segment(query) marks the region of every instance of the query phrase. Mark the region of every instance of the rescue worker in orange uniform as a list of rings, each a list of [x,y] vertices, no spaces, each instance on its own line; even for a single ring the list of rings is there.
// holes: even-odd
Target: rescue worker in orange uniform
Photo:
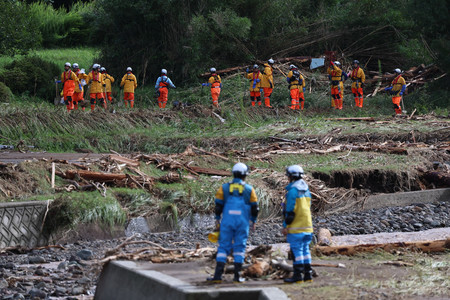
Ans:
[[[344,85],[341,85],[342,79],[342,70],[339,68],[340,64],[338,61],[334,62],[330,60],[330,65],[327,71],[328,74],[331,82],[331,86],[332,104],[334,99],[335,108],[341,110],[342,110],[343,106],[343,101],[342,86]]]
[[[397,115],[401,115],[402,111],[400,104],[402,97],[404,94],[406,90],[406,82],[404,78],[402,76],[402,71],[398,68],[394,70],[397,75],[392,82],[390,87],[385,88],[385,91],[389,91],[392,96],[392,100],[396,116]]]
[[[134,106],[134,92],[137,86],[137,80],[135,76],[132,72],[132,68],[131,67],[127,67],[127,72],[123,77],[119,86],[124,88],[124,103],[126,108],[127,106],[128,100],[130,103],[130,107],[133,108]]]
[[[176,89],[176,86],[175,86],[167,75],[167,71],[166,69],[162,69],[161,71],[161,75],[157,80],[155,85],[155,89],[158,96],[158,104],[160,108],[165,108],[168,100],[168,89],[171,88]]]
[[[90,86],[91,84],[89,98],[90,96],[91,111],[95,111],[96,100],[99,100],[99,104],[103,106],[106,110],[106,103],[104,97],[104,88],[106,85],[103,79],[103,75],[100,72],[100,65],[98,64],[94,64],[93,67],[92,71],[89,73],[88,78]]]
[[[274,64],[274,60],[273,59],[269,59],[267,63],[264,64],[263,77],[262,75],[261,86],[263,88],[264,98],[264,103],[265,107],[267,107],[271,108],[270,101],[270,97],[273,91],[274,86],[273,73],[273,69],[272,65]]]
[[[304,78],[300,73],[298,69],[295,65],[290,65],[290,71],[287,75],[286,80],[289,84],[290,96],[291,100],[291,104],[290,108],[294,110],[304,109],[304,100],[305,82]]]
[[[358,107],[362,108],[363,106],[363,89],[365,81],[365,76],[364,72],[359,66],[359,62],[358,60],[354,60],[352,65],[353,69],[352,70],[348,75],[350,78],[352,82],[352,87],[351,85],[353,96],[354,94],[355,103],[356,107]]]
[[[80,84],[77,76],[71,69],[71,65],[69,62],[65,63],[65,70],[61,75],[61,80],[56,82],[58,83],[62,83],[63,85],[63,92],[64,102],[67,108],[67,111],[70,112],[73,108],[73,96],[75,91],[75,87]]]
[[[78,108],[78,104],[80,103],[84,112],[85,108],[83,104],[84,102],[84,86],[87,84],[88,80],[88,75],[85,74],[84,69],[80,70],[79,66],[76,62],[71,66],[73,67],[73,71],[77,76],[79,80],[80,84],[81,85],[75,85],[75,91],[72,98],[74,109],[75,110],[79,109]]]
[[[211,94],[213,102],[213,106],[215,107],[219,107],[218,99],[221,91],[222,85],[221,79],[219,75],[216,73],[216,69],[215,68],[211,68],[210,70],[211,74],[210,78],[208,79],[208,83],[203,83],[202,86],[211,86]]]
[[[260,91],[261,85],[262,74],[259,69],[259,67],[256,63],[253,67],[253,71],[251,73],[247,67],[246,71],[246,75],[245,77],[250,80],[250,88],[249,86],[250,93],[251,103],[253,107],[258,103],[258,106],[261,106],[261,95]]]
[[[112,83],[114,83],[115,79],[110,75],[107,72],[105,67],[101,67],[101,72],[106,85],[105,90],[106,92],[105,99],[108,99],[111,104],[112,100],[112,96],[111,98],[112,88]]]

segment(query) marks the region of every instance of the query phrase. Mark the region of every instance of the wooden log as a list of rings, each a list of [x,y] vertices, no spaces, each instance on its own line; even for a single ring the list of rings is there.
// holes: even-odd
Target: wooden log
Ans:
[[[318,239],[317,245],[322,246],[327,246],[331,245],[331,231],[325,228],[319,228],[318,233],[317,239]]]
[[[114,161],[121,164],[125,164],[129,166],[135,167],[139,167],[140,164],[138,160],[126,158],[126,157],[121,156],[114,154],[110,155],[109,154],[109,158]]]
[[[207,168],[192,166],[187,167],[187,168],[196,173],[201,174],[211,175],[224,176],[230,176],[231,174],[231,172],[226,170],[222,170],[216,169]]]
[[[398,249],[402,248],[411,249],[416,249],[425,252],[429,253],[434,252],[443,252],[450,249],[450,239],[445,240],[426,241],[406,242],[398,242],[392,243],[372,244],[351,245],[331,246],[315,246],[314,250],[323,255],[330,255],[334,254],[345,255],[353,255],[357,253],[368,252],[372,252],[376,250],[383,250],[389,252]]]
[[[259,260],[255,262],[255,263],[248,267],[248,268],[245,272],[245,274],[246,276],[259,278],[265,275],[269,271],[270,267],[269,263],[263,260]]]
[[[82,170],[69,170],[65,173],[64,177],[68,179],[74,179],[78,176],[81,178],[88,180],[92,180],[96,182],[108,182],[117,180],[119,181],[123,180],[127,178],[127,174],[117,173],[119,174],[111,173],[107,173],[97,172]]]

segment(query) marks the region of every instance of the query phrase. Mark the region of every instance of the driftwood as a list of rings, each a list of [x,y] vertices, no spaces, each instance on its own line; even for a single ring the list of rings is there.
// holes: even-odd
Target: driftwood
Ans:
[[[188,167],[188,168],[196,173],[201,174],[211,175],[224,176],[229,176],[231,175],[230,171],[224,170],[215,169],[199,167],[191,166]]]
[[[270,269],[270,267],[269,263],[263,260],[257,260],[255,263],[248,267],[248,268],[245,272],[245,274],[246,276],[259,278],[267,274]]]
[[[125,164],[129,166],[135,167],[139,167],[139,161],[134,159],[130,159],[125,157],[114,154],[110,155],[109,154],[109,159],[116,162],[121,164]]]
[[[327,246],[331,245],[331,231],[325,228],[319,228],[317,238],[317,245],[322,246]]]
[[[450,249],[450,239],[445,240],[428,241],[406,242],[387,243],[379,244],[369,244],[355,245],[333,246],[318,246],[314,247],[315,251],[323,255],[339,254],[340,255],[353,255],[357,253],[366,252],[372,252],[379,249],[390,252],[390,251],[402,248],[413,249],[417,249],[423,252],[443,252]]]
[[[120,181],[126,179],[128,175],[121,173],[116,174],[114,173],[106,173],[89,171],[81,170],[67,170],[65,174],[64,178],[70,179],[74,179],[78,176],[83,179],[90,180],[97,182],[108,182],[116,180]]]

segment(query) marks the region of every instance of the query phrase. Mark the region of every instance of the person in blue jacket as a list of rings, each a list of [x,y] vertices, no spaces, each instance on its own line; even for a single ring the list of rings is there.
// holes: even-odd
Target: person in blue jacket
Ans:
[[[282,233],[287,236],[287,241],[290,245],[293,258],[293,277],[284,279],[284,282],[289,283],[312,282],[311,256],[309,246],[312,239],[313,230],[311,212],[311,194],[308,185],[302,178],[304,174],[303,168],[298,165],[292,165],[285,170],[290,183],[286,188],[286,201],[283,210],[284,220]]]
[[[219,244],[216,260],[217,261],[214,277],[207,279],[213,283],[221,283],[224,270],[228,255],[233,249],[234,265],[234,282],[239,283],[245,281],[240,275],[245,256],[246,243],[249,233],[249,228],[255,229],[255,225],[259,210],[257,197],[254,188],[244,182],[245,179],[248,174],[248,167],[242,163],[237,163],[232,167],[233,179],[230,183],[223,184],[216,193],[215,206],[216,226],[220,227]]]

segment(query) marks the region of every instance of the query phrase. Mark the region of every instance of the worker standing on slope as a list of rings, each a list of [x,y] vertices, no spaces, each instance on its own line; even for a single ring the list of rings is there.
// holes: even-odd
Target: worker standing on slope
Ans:
[[[305,84],[304,77],[300,73],[298,69],[295,65],[290,65],[290,71],[287,76],[286,80],[289,84],[290,96],[291,100],[291,104],[290,108],[294,110],[304,109],[304,103],[305,97],[304,99]]]
[[[273,67],[274,61],[273,59],[269,59],[267,63],[264,64],[263,77],[262,75],[261,86],[263,88],[264,98],[264,103],[265,107],[267,107],[271,108],[270,101],[270,97],[273,91],[274,86],[273,73]]]
[[[72,65],[68,62],[65,63],[64,71],[61,75],[61,80],[56,82],[64,84],[63,85],[63,92],[64,102],[67,108],[67,111],[70,112],[73,108],[73,95],[75,91],[75,87],[76,85],[80,85],[78,78],[74,72],[70,69]]]
[[[129,101],[130,107],[133,108],[134,106],[134,98],[135,100],[134,93],[137,86],[137,80],[135,76],[132,72],[132,68],[131,67],[127,67],[127,73],[123,76],[121,81],[120,86],[124,88],[124,104],[126,108]]]
[[[311,256],[309,246],[312,239],[313,230],[311,212],[311,194],[308,185],[302,178],[304,174],[303,168],[298,165],[292,165],[285,170],[290,184],[286,187],[286,201],[283,207],[284,220],[282,233],[287,236],[287,241],[290,245],[291,252],[293,256],[293,278],[284,278],[284,282],[291,283],[312,282]]]
[[[76,62],[72,65],[73,69],[74,74],[75,73],[79,80],[80,85],[75,85],[75,90],[72,98],[74,109],[74,110],[78,110],[78,105],[79,103],[82,107],[83,112],[85,110],[84,103],[84,86],[87,84],[88,80],[88,75],[85,74],[84,69],[80,70],[79,66]]]
[[[156,93],[158,94],[158,104],[160,108],[165,108],[168,100],[168,91],[169,87],[175,89],[176,87],[167,75],[167,70],[162,68],[161,72],[161,76],[157,79],[155,86]]]
[[[342,110],[343,104],[342,92],[341,88],[342,88],[341,84],[342,80],[342,70],[338,67],[340,66],[340,62],[336,61],[337,62],[330,61],[330,65],[327,71],[328,75],[329,73],[329,78],[331,82],[331,89],[332,101],[334,101],[335,107],[337,109],[338,109]]]
[[[93,67],[92,71],[89,73],[88,78],[88,82],[91,86],[90,89],[90,93],[89,95],[90,99],[91,111],[93,112],[95,109],[95,105],[97,104],[97,100],[99,100],[99,104],[103,106],[106,110],[106,103],[104,97],[104,88],[106,85],[103,79],[103,75],[100,72],[100,65],[98,64],[94,64]]]
[[[406,82],[404,78],[402,76],[402,71],[398,68],[394,70],[397,75],[392,82],[390,87],[385,88],[385,91],[389,91],[392,96],[392,100],[396,116],[397,115],[401,115],[402,111],[400,104],[402,97],[404,94],[406,90]]]
[[[108,99],[110,103],[112,103],[112,99],[111,95],[112,91],[112,82],[113,84],[115,80],[112,76],[108,74],[105,67],[101,67],[101,72],[106,85],[105,89],[106,91],[105,99]]]
[[[363,106],[363,89],[365,81],[365,76],[364,72],[359,66],[359,61],[354,59],[352,67],[352,70],[348,75],[352,81],[352,87],[351,85],[353,96],[354,94],[355,103],[356,107],[358,107],[362,108]]]
[[[208,79],[208,83],[203,83],[202,86],[211,86],[211,94],[213,102],[213,106],[218,108],[219,106],[218,99],[221,91],[222,85],[221,79],[219,75],[216,73],[216,69],[215,68],[211,68],[210,70],[211,74],[210,78]]]
[[[258,106],[261,106],[261,96],[260,91],[262,75],[257,64],[256,63],[253,67],[253,71],[251,72],[247,67],[246,71],[246,75],[245,77],[250,80],[250,88],[249,86],[250,93],[251,103],[253,107],[258,103]]]
[[[234,177],[232,181],[221,186],[217,192],[215,198],[216,227],[220,227],[219,244],[216,260],[217,262],[215,272],[213,277],[207,280],[213,283],[221,283],[224,270],[228,255],[233,249],[234,265],[234,282],[240,283],[245,280],[240,277],[245,255],[246,244],[249,233],[249,228],[255,229],[255,225],[259,210],[257,197],[255,191],[252,186],[248,185],[244,181],[248,173],[248,167],[242,163],[238,163],[233,166],[232,171]]]

